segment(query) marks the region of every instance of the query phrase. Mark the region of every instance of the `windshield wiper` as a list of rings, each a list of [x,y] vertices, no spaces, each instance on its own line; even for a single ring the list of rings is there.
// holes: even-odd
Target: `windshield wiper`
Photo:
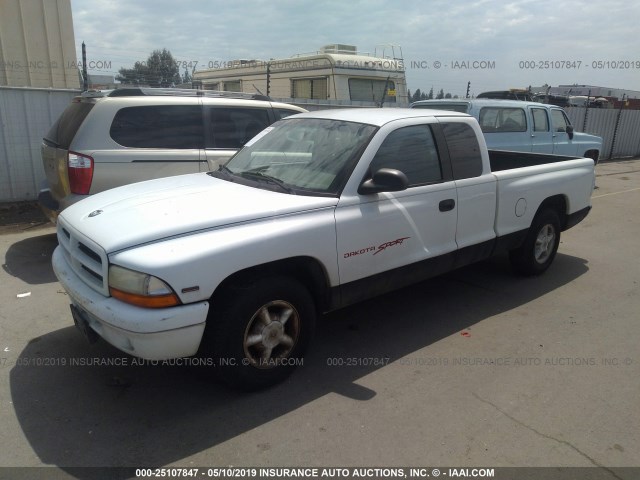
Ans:
[[[226,177],[230,177],[234,176],[234,174],[229,168],[224,165],[219,165],[217,170],[211,170],[206,173],[211,176],[216,176],[216,174],[221,173],[225,175]]]
[[[254,179],[260,181],[265,181],[272,184],[276,185],[286,192],[291,194],[295,194],[295,190],[286,184],[286,183],[279,179],[266,174],[260,171],[261,167],[259,169],[255,169],[237,173],[235,174],[244,178]]]

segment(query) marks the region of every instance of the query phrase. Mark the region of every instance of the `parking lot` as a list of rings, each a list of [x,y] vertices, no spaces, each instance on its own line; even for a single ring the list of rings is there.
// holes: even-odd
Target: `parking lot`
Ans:
[[[321,322],[312,348],[303,365],[285,383],[266,391],[249,394],[235,392],[209,381],[205,367],[139,364],[105,343],[89,345],[73,326],[67,297],[50,269],[51,254],[56,245],[55,228],[34,223],[6,230],[0,237],[0,305],[0,424],[3,430],[0,466],[82,466],[392,466],[526,466],[637,467],[640,456],[640,324],[640,159],[599,164],[591,214],[581,224],[563,234],[558,256],[547,274],[532,279],[513,276],[505,255],[325,316]]]

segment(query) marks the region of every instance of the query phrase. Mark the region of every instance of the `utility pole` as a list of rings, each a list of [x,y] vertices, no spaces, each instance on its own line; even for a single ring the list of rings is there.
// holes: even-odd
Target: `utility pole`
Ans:
[[[272,62],[267,62],[266,71],[266,96],[270,96],[270,63]]]
[[[82,65],[83,87],[83,91],[87,91],[88,89],[88,75],[87,70],[86,51],[86,47],[84,42],[83,40],[82,47]]]
[[[470,86],[471,82],[469,81],[467,86],[466,97],[466,98],[470,98]]]

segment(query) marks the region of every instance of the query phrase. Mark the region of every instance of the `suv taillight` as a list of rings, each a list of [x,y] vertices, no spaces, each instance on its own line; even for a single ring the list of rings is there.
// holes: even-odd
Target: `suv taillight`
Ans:
[[[68,174],[71,193],[85,195],[89,194],[92,181],[94,162],[92,157],[69,151],[68,154]]]

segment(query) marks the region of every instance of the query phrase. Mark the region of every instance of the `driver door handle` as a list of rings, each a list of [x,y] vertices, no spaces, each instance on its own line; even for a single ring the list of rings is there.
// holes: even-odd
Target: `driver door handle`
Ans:
[[[446,199],[448,200],[444,200],[439,203],[439,209],[441,212],[445,212],[453,210],[455,207],[455,200],[453,199]]]

